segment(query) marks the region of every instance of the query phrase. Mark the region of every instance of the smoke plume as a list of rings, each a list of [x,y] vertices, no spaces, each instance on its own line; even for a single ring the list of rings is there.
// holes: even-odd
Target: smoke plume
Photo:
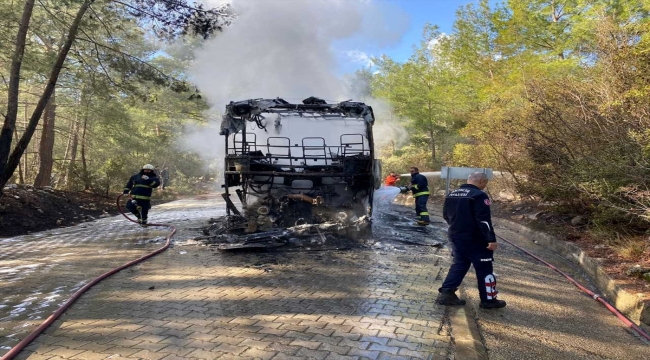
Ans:
[[[388,108],[371,99],[360,99],[341,78],[337,61],[343,53],[357,54],[355,49],[340,49],[341,43],[353,46],[378,48],[396,43],[408,27],[408,17],[384,1],[369,0],[232,0],[231,4],[237,17],[230,26],[210,40],[195,54],[195,61],[189,72],[191,79],[198,87],[211,106],[210,117],[216,119],[224,110],[225,105],[232,100],[280,97],[288,101],[297,103],[310,96],[316,96],[331,102],[353,99],[367,102],[372,105]],[[223,154],[223,140],[218,134],[218,122],[199,129],[189,129],[185,144],[188,148],[206,155],[210,152],[219,159]],[[385,135],[396,133],[390,130]]]

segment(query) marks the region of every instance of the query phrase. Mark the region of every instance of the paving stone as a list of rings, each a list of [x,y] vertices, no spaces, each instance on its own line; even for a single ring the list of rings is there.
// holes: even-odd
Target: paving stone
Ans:
[[[158,351],[162,353],[167,353],[174,354],[180,356],[184,356],[193,351],[197,349],[183,346],[169,345],[164,348]]]
[[[283,353],[279,353],[271,359],[276,360],[305,360],[305,357],[303,356],[294,356],[290,354]]]
[[[220,356],[224,354],[222,353],[213,351],[209,351],[204,349],[197,349],[185,355],[185,358],[194,359],[201,359],[210,360],[220,358]]]
[[[217,351],[231,354],[238,355],[248,349],[245,347],[226,344],[221,344],[214,349]]]
[[[99,344],[91,342],[85,344],[78,348],[83,350],[96,352],[100,353],[105,352],[109,349],[113,347],[114,347],[114,345],[106,344]]]
[[[193,348],[204,350],[208,350],[209,351],[214,349],[217,345],[217,344],[211,342],[196,340],[194,341],[193,341],[187,345],[188,347]]]
[[[26,347],[26,350],[36,352],[34,353],[41,354],[47,354],[53,351],[64,348],[63,346],[54,345],[48,344],[33,343]]]
[[[391,354],[383,353],[379,356],[378,360],[408,360],[413,359],[409,356],[395,355]]]
[[[24,360],[28,359],[33,360],[46,360],[52,357],[53,356],[49,356],[35,353],[36,352],[28,351],[23,351],[15,357],[14,356],[14,360]]]
[[[402,348],[398,351],[398,355],[407,356],[408,356],[420,359],[425,358],[429,355],[427,353],[418,351],[413,351],[415,350]]]
[[[140,351],[141,349],[136,348],[120,347],[112,347],[106,351],[112,355],[116,354],[123,357],[127,357],[132,355],[135,353]]]
[[[300,356],[311,359],[325,359],[330,353],[331,352],[325,351],[308,349],[303,347],[295,355]]]
[[[139,340],[141,341],[136,340],[120,339],[116,339],[106,344],[111,346],[128,348],[135,347],[135,345],[137,345],[143,341]]]
[[[417,350],[420,346],[419,344],[410,342],[401,341],[394,339],[390,339],[386,345],[394,347],[405,348],[403,349],[413,350]]]
[[[364,341],[372,343],[376,343],[382,345],[386,345],[390,339],[388,338],[379,337],[373,336],[363,336],[360,341]]]
[[[144,341],[134,346],[134,348],[139,349],[155,352],[161,350],[166,347],[170,345],[169,344],[163,343],[153,343]]]
[[[179,356],[174,354],[169,354],[163,358],[161,359],[164,360],[183,360],[187,358],[185,357]]]
[[[244,331],[243,331],[236,335],[237,338],[249,339],[254,340],[261,340],[270,335],[265,334],[253,333],[252,333]]]
[[[133,358],[151,360],[159,360],[167,356],[169,356],[169,354],[165,353],[161,353],[148,350],[142,350],[130,356]]]
[[[301,348],[297,346],[293,346],[279,343],[272,343],[272,344],[268,346],[265,350],[270,351],[274,351],[287,355],[293,355]]]
[[[346,346],[339,346],[331,344],[325,343],[324,343],[317,349],[320,350],[327,351],[333,353],[339,354],[340,355],[344,355],[348,353],[351,349],[350,347]]]
[[[313,334],[317,334],[329,337],[330,336],[334,333],[335,330],[331,329],[317,328],[313,327],[309,327],[304,331],[307,333]]]
[[[368,350],[373,351],[378,351],[385,352],[393,354],[398,354],[396,353],[400,350],[399,349],[398,347],[387,346],[373,343],[371,343],[368,349]]]
[[[219,336],[215,338],[214,338],[212,342],[232,345],[236,345],[240,344],[243,340],[242,338],[236,337],[223,336]]]
[[[358,360],[359,358],[358,356],[342,355],[334,353],[330,353],[325,359],[326,360]]]
[[[91,351],[85,351],[72,357],[69,359],[78,360],[104,360],[113,354],[108,353],[104,353]],[[154,359],[153,357],[148,359],[156,360],[159,358],[155,358]],[[149,358],[143,357],[140,358],[147,359]],[[29,359],[32,360],[31,356]]]
[[[345,346],[364,350],[368,348],[371,342],[367,342],[357,341],[347,339],[343,339],[338,345],[339,346]]]
[[[272,342],[264,341],[260,341],[251,339],[247,339],[238,344],[241,346],[244,346],[253,348],[258,349],[264,349],[270,346]]]
[[[380,355],[380,351],[374,351],[364,350],[352,348],[348,354],[349,355],[354,356],[358,356],[371,359],[373,360],[377,359]]]
[[[293,341],[288,345],[312,349],[317,349],[321,344],[320,342],[303,340],[299,339],[297,339]]]
[[[169,336],[165,335],[161,335],[154,333],[146,333],[144,334],[139,336],[135,338],[133,338],[133,341],[143,342],[144,341],[152,343],[157,343],[163,340]]]
[[[267,351],[255,348],[251,348],[247,350],[240,354],[240,356],[244,357],[248,357],[256,359],[270,359],[274,358],[277,354],[277,352],[273,351]]]
[[[36,345],[29,348],[31,356],[48,356],[80,359],[85,355],[90,360],[116,354],[124,357],[160,360],[180,358],[197,359],[281,359],[304,358],[327,359],[351,359],[391,357],[419,357],[423,354],[449,354],[451,338],[436,333],[445,311],[425,300],[433,298],[441,280],[437,278],[440,268],[435,266],[435,249],[428,249],[415,255],[408,253],[391,253],[381,254],[366,250],[343,253],[327,253],[314,256],[310,253],[281,254],[282,260],[270,274],[247,266],[260,255],[221,256],[204,249],[187,247],[193,256],[173,256],[167,252],[144,263],[137,272],[121,272],[106,280],[91,291],[92,296],[84,297],[57,322],[57,326],[38,338]],[[154,292],[142,292],[142,283],[159,283]]]

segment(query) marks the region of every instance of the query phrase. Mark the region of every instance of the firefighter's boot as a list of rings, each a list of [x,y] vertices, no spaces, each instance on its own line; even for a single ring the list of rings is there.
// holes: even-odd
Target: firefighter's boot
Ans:
[[[503,300],[493,299],[495,300],[481,301],[481,302],[479,306],[480,308],[487,309],[497,309],[502,308],[506,306],[506,302]]]
[[[456,306],[461,306],[466,304],[466,301],[462,299],[459,299],[455,292],[458,289],[452,288],[440,288],[438,298],[436,299],[436,303],[441,305]]]

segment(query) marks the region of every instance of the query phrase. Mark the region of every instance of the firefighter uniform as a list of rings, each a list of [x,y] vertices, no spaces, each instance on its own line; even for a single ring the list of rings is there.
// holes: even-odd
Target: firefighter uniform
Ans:
[[[504,304],[501,300],[497,301],[496,278],[493,272],[493,251],[488,249],[488,243],[496,242],[496,238],[491,220],[490,207],[490,201],[487,195],[476,186],[471,184],[465,184],[448,194],[444,202],[443,217],[449,225],[448,233],[453,257],[453,263],[443,284],[439,290],[442,296],[451,296],[456,299],[455,295],[451,295],[458,288],[469,269],[473,264],[476,274],[481,303],[481,307],[502,307],[496,304],[500,302]],[[460,302],[453,305],[460,305]]]
[[[147,224],[148,212],[151,207],[150,201],[153,189],[160,185],[160,180],[153,171],[152,172],[145,174],[144,169],[132,176],[127,183],[124,189],[124,194],[129,194],[135,203],[129,200],[126,204],[127,209],[133,213],[138,219],[138,223],[143,224]]]
[[[429,214],[427,208],[427,204],[430,192],[429,191],[427,178],[418,172],[412,174],[411,183],[411,189],[413,193],[413,197],[415,198],[415,205],[416,215],[418,219],[418,224],[423,225],[428,225],[430,222]]]

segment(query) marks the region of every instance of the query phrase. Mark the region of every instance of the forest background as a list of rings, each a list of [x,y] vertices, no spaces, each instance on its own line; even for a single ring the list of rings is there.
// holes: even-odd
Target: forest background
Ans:
[[[488,167],[510,173],[518,195],[589,217],[589,226],[622,236],[643,237],[646,250],[650,219],[650,3],[642,0],[510,0],[494,6],[485,1],[458,9],[452,33],[442,34],[434,24],[425,26],[421,41],[405,63],[384,56],[374,59],[368,67],[343,77],[360,99],[371,98],[389,105],[391,111],[379,112],[377,123],[398,126],[408,134],[408,141],[395,139],[382,143],[378,150],[385,170],[407,172],[408,165],[436,171],[442,166]],[[178,144],[188,127],[207,126],[214,117],[201,93],[188,79],[188,69],[205,40],[237,26],[237,16],[228,5],[211,8],[180,0],[31,0],[21,1],[0,0],[0,111],[4,119],[0,141],[0,188],[12,183],[107,194],[120,190],[125,180],[144,163],[170,167],[176,193],[192,193],[198,181],[220,178],[217,165]]]

